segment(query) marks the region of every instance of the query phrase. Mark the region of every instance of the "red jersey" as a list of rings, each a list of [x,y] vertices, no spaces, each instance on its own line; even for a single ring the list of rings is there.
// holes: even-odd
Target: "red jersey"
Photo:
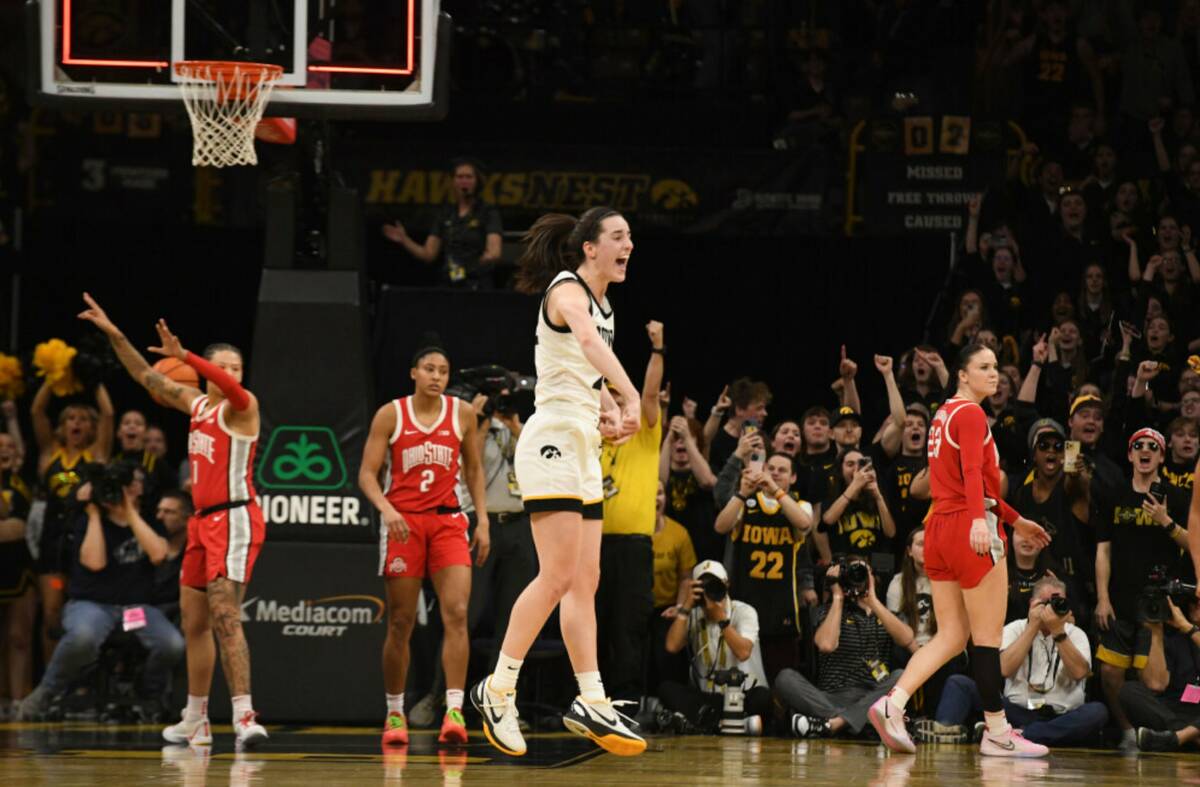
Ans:
[[[442,395],[442,412],[432,426],[423,426],[415,416],[412,397],[393,400],[396,416],[396,427],[389,440],[390,449],[385,496],[400,513],[433,511],[439,508],[458,509],[460,505],[456,491],[459,473],[462,435],[459,418],[460,402],[459,398]]]
[[[223,400],[216,408],[210,409],[207,395],[201,395],[192,404],[188,441],[188,460],[192,486],[191,493],[194,507],[199,511],[223,503],[255,500],[255,490],[252,477],[257,436],[251,437],[234,433],[226,424],[225,415],[229,402]]]
[[[1000,493],[1001,485],[998,451],[984,412],[979,404],[955,396],[937,409],[928,431],[928,458],[932,502],[930,513],[941,514],[967,512],[971,519],[984,519],[984,497],[996,501],[995,513],[1002,521],[1012,524],[1019,514],[1004,502]]]

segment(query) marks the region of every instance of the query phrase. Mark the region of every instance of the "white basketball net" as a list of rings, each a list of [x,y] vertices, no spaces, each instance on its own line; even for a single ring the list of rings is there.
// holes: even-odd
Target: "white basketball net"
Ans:
[[[174,64],[184,102],[193,128],[193,165],[220,167],[258,164],[254,143],[256,127],[261,120],[275,82],[281,76],[281,69],[275,66],[253,63],[220,65],[204,62],[187,61]]]

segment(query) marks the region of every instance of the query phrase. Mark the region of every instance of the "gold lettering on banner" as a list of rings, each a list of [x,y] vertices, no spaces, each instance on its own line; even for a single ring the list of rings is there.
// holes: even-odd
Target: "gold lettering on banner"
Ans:
[[[619,210],[632,211],[643,208],[655,181],[650,174],[604,172],[530,170],[526,171],[492,173],[485,178],[481,191],[484,200],[499,207],[519,207],[531,210],[556,210],[580,212],[596,204],[607,204]],[[372,169],[369,173],[369,183],[365,200],[368,205],[426,205],[445,204],[453,201],[453,181],[448,173],[437,170]],[[670,180],[669,196],[660,198],[666,210],[694,207],[698,201],[690,186],[682,181]]]

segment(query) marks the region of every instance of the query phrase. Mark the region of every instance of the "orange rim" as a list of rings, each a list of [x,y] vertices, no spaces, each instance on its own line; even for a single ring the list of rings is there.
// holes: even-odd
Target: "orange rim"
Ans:
[[[226,61],[198,61],[181,61],[174,63],[174,70],[177,75],[190,80],[215,83],[218,87],[218,100],[241,99],[256,92],[261,85],[279,80],[284,72],[280,65],[263,63]]]

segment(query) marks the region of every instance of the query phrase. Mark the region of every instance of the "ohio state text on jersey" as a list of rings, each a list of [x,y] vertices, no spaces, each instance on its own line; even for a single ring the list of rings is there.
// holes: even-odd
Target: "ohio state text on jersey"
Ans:
[[[252,476],[257,437],[234,433],[226,424],[225,415],[229,402],[224,400],[216,407],[209,410],[209,398],[203,394],[192,403],[188,442],[188,459],[192,485],[191,493],[194,507],[199,510],[231,502],[254,500],[255,494]]]
[[[462,437],[459,418],[460,399],[443,395],[441,412],[432,426],[422,425],[415,416],[412,396],[392,401],[396,414],[396,427],[389,439],[389,452],[384,493],[391,504],[400,512],[424,512],[440,508],[457,509],[460,505],[456,492],[460,462]]]

